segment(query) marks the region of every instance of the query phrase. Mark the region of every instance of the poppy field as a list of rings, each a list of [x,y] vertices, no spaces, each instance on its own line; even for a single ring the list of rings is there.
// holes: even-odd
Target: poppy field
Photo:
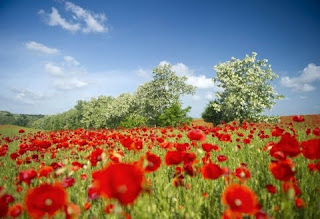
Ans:
[[[0,217],[19,218],[260,218],[320,218],[320,115],[313,116],[296,116],[283,118],[280,123],[273,124],[265,123],[240,123],[234,122],[212,126],[198,122],[192,125],[175,128],[149,128],[85,130],[86,129],[51,131],[42,131],[14,126],[0,126]]]

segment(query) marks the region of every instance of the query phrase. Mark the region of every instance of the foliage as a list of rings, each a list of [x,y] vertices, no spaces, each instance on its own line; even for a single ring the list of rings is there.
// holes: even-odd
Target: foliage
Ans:
[[[283,98],[284,97],[277,93],[269,83],[269,82],[275,79],[279,76],[271,70],[271,66],[266,59],[260,60],[256,60],[257,53],[253,52],[251,57],[247,55],[243,60],[233,58],[229,61],[214,66],[217,76],[213,78],[214,82],[218,82],[218,87],[221,87],[224,91],[216,93],[217,101],[212,104],[213,108],[218,112],[222,112],[227,123],[228,122],[238,118],[241,122],[245,120],[254,121],[262,119],[261,115],[265,109],[271,109],[276,100]]]
[[[126,117],[120,122],[120,127],[127,128],[141,127],[146,125],[147,124],[147,120],[143,116],[134,114],[131,114]]]
[[[156,66],[156,68],[153,71],[153,80],[142,85],[138,87],[138,88],[134,95],[138,109],[138,113],[147,118],[150,125],[160,125],[157,120],[162,113],[167,109],[176,104],[180,104],[180,97],[185,94],[194,94],[196,87],[186,84],[187,79],[185,76],[181,77],[177,76],[172,70],[171,65],[167,64]]]
[[[169,126],[176,127],[183,124],[190,124],[190,123],[192,120],[192,118],[187,116],[187,114],[190,110],[191,108],[190,106],[184,109],[181,108],[181,104],[176,103],[164,111],[164,113],[159,116],[158,121],[159,126],[165,126],[163,127]]]
[[[40,118],[44,117],[44,115],[38,115],[20,114],[15,114],[5,111],[0,111],[0,124],[7,124],[16,125],[20,126],[31,127],[32,122]]]
[[[223,115],[224,116],[223,112],[216,111],[213,106],[213,104],[217,104],[217,101],[210,101],[208,105],[206,107],[203,113],[202,114],[202,118],[203,118],[205,122],[209,122],[215,124],[213,125],[217,125],[224,121]]]

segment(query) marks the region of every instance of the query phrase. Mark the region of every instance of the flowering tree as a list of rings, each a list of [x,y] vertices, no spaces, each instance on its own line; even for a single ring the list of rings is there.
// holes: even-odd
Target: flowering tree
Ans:
[[[243,60],[233,58],[229,61],[214,66],[217,76],[213,78],[214,82],[217,82],[217,86],[222,88],[224,90],[216,93],[217,100],[212,103],[213,110],[217,112],[221,112],[223,116],[222,116],[221,120],[228,122],[238,118],[242,122],[245,120],[254,121],[261,120],[266,117],[262,115],[263,111],[266,109],[271,109],[276,100],[283,98],[283,96],[279,95],[269,83],[269,82],[275,79],[279,76],[271,70],[271,66],[266,59],[260,60],[256,60],[257,53],[253,52],[251,57],[247,55]]]
[[[181,77],[177,76],[172,70],[171,65],[167,64],[157,66],[153,71],[153,80],[142,85],[138,87],[138,88],[134,95],[138,108],[139,114],[146,118],[150,123],[150,124],[157,125],[159,116],[175,104],[180,104],[180,96],[187,94],[194,94],[196,87],[191,85],[185,84],[187,79],[185,76]]]

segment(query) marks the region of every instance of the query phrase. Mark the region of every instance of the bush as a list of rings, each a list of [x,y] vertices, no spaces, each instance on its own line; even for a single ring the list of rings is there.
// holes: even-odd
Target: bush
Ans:
[[[124,128],[131,128],[145,126],[147,122],[147,119],[144,117],[140,115],[136,115],[130,114],[132,115],[127,116],[124,120],[120,122],[120,126]]]
[[[183,124],[189,124],[192,120],[192,118],[187,116],[187,114],[190,110],[191,108],[190,106],[184,109],[181,108],[181,104],[175,103],[177,104],[174,104],[170,107],[164,111],[164,113],[159,116],[157,120],[157,124],[160,126],[169,126],[176,127]]]
[[[203,118],[205,122],[209,122],[215,124],[213,125],[217,125],[220,124],[223,120],[223,116],[222,112],[220,112],[216,111],[212,105],[215,101],[210,101],[208,105],[206,106],[205,110],[202,114],[202,118]]]

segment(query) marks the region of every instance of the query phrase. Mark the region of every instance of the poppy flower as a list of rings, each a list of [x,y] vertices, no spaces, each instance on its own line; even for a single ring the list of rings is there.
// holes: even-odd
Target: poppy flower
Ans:
[[[26,131],[23,129],[21,129],[17,132],[20,133],[24,133]]]
[[[29,170],[27,170],[19,172],[19,179],[20,183],[22,181],[26,183],[28,185],[30,185],[32,179],[36,177],[37,176],[37,172],[35,170],[31,169]]]
[[[283,160],[285,161],[280,161],[274,162],[269,165],[269,169],[275,178],[282,181],[287,181],[291,179],[295,174],[294,170],[293,172],[292,169],[292,165],[290,161],[288,160]]]
[[[249,179],[251,176],[250,170],[244,165],[243,165],[240,167],[236,168],[235,173],[236,177],[242,181]]]
[[[298,116],[296,115],[292,117],[292,120],[295,122],[304,122],[305,121],[304,116],[300,115]]]
[[[165,158],[165,161],[166,165],[176,165],[180,164],[183,160],[184,158],[185,152],[175,151],[167,151]]]
[[[91,152],[90,157],[90,161],[92,166],[96,166],[98,162],[102,160],[102,156],[103,150],[98,148],[96,149],[95,150]]]
[[[202,143],[202,147],[205,152],[211,152],[211,150],[213,150],[217,151],[218,150],[218,146],[216,145],[215,145],[208,143]]]
[[[13,218],[19,217],[22,213],[23,209],[21,204],[17,203],[13,205],[12,205],[9,210],[8,213],[9,216]]]
[[[219,155],[218,154],[217,159],[219,162],[223,162],[227,160],[227,157],[224,155]]]
[[[316,159],[320,159],[320,139],[310,139],[312,140],[308,140],[301,143],[302,150],[302,154],[308,159],[312,160]]]
[[[118,200],[121,204],[125,205],[133,203],[142,190],[142,184],[144,176],[142,170],[135,166],[136,165],[121,163],[113,164],[108,165],[105,169],[98,171],[94,172],[92,176],[94,180],[95,185],[101,194],[108,198],[114,198]]]
[[[227,187],[222,195],[222,200],[224,204],[229,206],[232,212],[248,214],[252,215],[256,213],[258,210],[258,204],[257,197],[254,191],[253,191],[249,188],[243,185],[237,184],[232,184]]]
[[[284,133],[286,134],[283,134],[280,141],[272,147],[270,151],[270,155],[278,159],[280,159],[278,158],[284,159],[288,156],[292,157],[296,157],[300,152],[300,147],[299,143],[296,139],[295,136],[292,136],[288,133]],[[281,152],[282,156],[278,156]]]
[[[48,177],[50,173],[54,170],[52,166],[44,166],[42,167],[38,170],[39,176],[46,177]]]
[[[161,165],[161,161],[160,157],[156,155],[151,153],[152,152],[147,152],[146,157],[146,159],[148,163],[146,167],[145,166],[145,171],[148,172],[153,172],[157,170],[160,166]]]
[[[71,177],[65,177],[61,182],[62,187],[66,188],[71,187],[74,185],[75,181],[75,179]]]
[[[201,171],[204,178],[207,179],[216,179],[220,177],[223,173],[223,171],[217,164],[209,163],[210,164],[205,164],[202,169]]]
[[[66,204],[67,198],[67,194],[63,187],[59,184],[52,185],[48,184],[43,184],[35,188],[31,189],[27,192],[25,200],[25,204],[26,210],[29,215],[34,218],[40,218],[48,214],[49,217],[51,217],[59,210],[63,208]]]
[[[6,217],[6,216],[8,212],[8,203],[4,200],[1,198],[0,199],[0,217]]]
[[[270,184],[268,184],[267,186],[266,184],[266,189],[267,189],[269,193],[273,194],[277,193],[276,187],[274,185]]]
[[[194,140],[197,141],[204,141],[206,136],[205,135],[200,129],[194,129],[190,131],[189,131],[187,135],[187,136],[191,142],[192,141]]]
[[[295,204],[297,208],[303,208],[307,206],[305,202],[300,198],[296,198],[295,200]]]

